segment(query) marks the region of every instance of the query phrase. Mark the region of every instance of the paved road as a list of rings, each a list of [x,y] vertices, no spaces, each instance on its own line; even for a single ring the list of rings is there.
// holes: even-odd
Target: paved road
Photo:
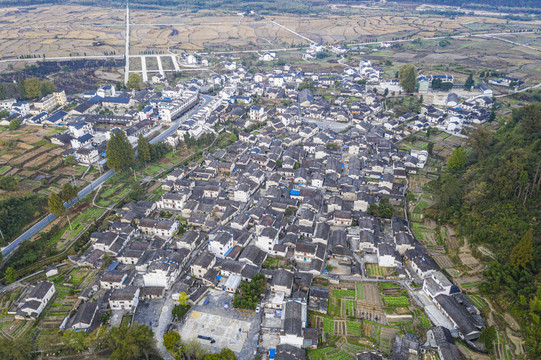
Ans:
[[[129,67],[130,63],[129,58],[129,51],[130,29],[130,23],[129,6],[127,2],[126,7],[126,20],[125,51],[125,68],[124,81],[125,85],[128,81],[129,77]],[[144,66],[143,69],[145,69]]]
[[[56,219],[56,215],[48,214],[24,233],[0,251],[4,257],[5,257],[12,252],[17,249],[22,242],[32,237],[38,233],[55,219]],[[186,114],[175,121],[169,128],[153,139],[149,141],[152,145],[159,141],[163,141],[166,137],[172,134],[179,126],[193,115],[197,111],[213,99],[213,97],[206,95],[201,95],[202,102]],[[89,194],[115,174],[114,170],[110,169],[83,189],[78,194],[78,198],[83,198]],[[76,199],[72,204],[64,203],[67,208],[73,206],[77,201]]]

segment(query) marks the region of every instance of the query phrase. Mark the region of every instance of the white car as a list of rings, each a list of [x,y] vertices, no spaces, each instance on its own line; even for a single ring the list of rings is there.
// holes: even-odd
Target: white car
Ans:
[[[259,304],[258,304],[255,310],[256,313],[259,313],[261,309],[261,305]]]

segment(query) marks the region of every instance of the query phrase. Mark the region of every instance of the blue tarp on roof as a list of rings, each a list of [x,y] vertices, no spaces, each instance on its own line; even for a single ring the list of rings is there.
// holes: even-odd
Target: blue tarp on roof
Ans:
[[[276,349],[270,349],[269,352],[269,357],[270,359],[274,359],[275,357]]]
[[[300,190],[291,190],[290,192],[290,196],[300,196]]]

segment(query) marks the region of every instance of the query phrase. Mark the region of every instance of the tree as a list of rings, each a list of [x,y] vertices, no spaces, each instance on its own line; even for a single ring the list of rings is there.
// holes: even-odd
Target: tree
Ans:
[[[77,162],[74,156],[73,155],[69,155],[64,159],[63,164],[65,166],[72,166],[77,164]]]
[[[88,333],[80,331],[79,332],[72,330],[65,330],[62,336],[62,339],[65,345],[70,349],[74,351],[80,352],[85,350],[88,348],[89,342]]]
[[[389,93],[389,92],[388,88],[385,88],[383,95],[385,98]]]
[[[434,144],[430,142],[429,142],[427,146],[427,150],[429,154],[432,154],[433,152]]]
[[[533,259],[533,230],[530,228],[524,235],[519,243],[515,246],[511,252],[510,257],[510,265],[517,267],[519,266],[525,268]]]
[[[163,335],[163,343],[164,347],[168,350],[168,352],[174,355],[178,352],[179,348],[182,343],[181,341],[181,337],[179,333],[175,331],[170,331]]]
[[[298,89],[300,91],[306,89],[313,91],[315,89],[314,82],[311,78],[306,78],[299,84]]]
[[[41,97],[42,90],[40,81],[39,79],[34,77],[35,78],[28,78],[24,80],[24,91],[26,95],[26,97],[32,99]]]
[[[487,351],[492,352],[494,351],[493,343],[497,338],[497,336],[496,331],[494,326],[489,326],[482,330],[482,331],[479,337],[479,341],[484,344]]]
[[[172,310],[172,314],[175,318],[180,319],[189,311],[190,307],[189,305],[185,305],[177,304],[179,305],[175,305]]]
[[[151,355],[156,354],[155,344],[152,330],[149,326],[136,323],[131,324],[133,325],[112,328],[106,338],[107,343],[112,351],[112,353],[109,359],[114,360],[138,359],[144,356],[144,358],[149,359]]]
[[[190,359],[203,360],[206,355],[209,355],[209,350],[203,346],[200,342],[194,339],[190,340],[184,344],[185,353],[188,357]]]
[[[8,191],[14,191],[18,189],[19,185],[19,183],[15,177],[11,176],[0,176],[0,189],[2,189]]]
[[[78,187],[69,183],[65,183],[62,188],[60,196],[64,202],[70,202],[77,197],[78,193]]]
[[[58,217],[62,216],[66,213],[66,209],[63,202],[61,197],[56,193],[52,192],[50,195],[48,202],[49,211],[54,215],[58,216]]]
[[[49,211],[54,215],[60,217],[66,214],[66,208],[62,199],[59,195],[54,192],[52,192],[49,198],[48,203]],[[68,215],[68,221],[70,225],[70,230],[71,228],[71,224]]]
[[[53,82],[48,80],[46,80],[41,82],[41,95],[42,97],[52,93],[57,90],[57,89]]]
[[[144,137],[142,133],[140,133],[138,139],[138,155],[141,160],[142,161],[146,164],[147,162],[151,160],[151,154],[150,145],[148,141]]]
[[[134,150],[127,137],[123,130],[116,129],[112,131],[110,140],[108,141],[106,149],[107,165],[110,168],[118,172],[120,172],[128,168],[133,164],[134,160]]]
[[[9,129],[12,130],[16,130],[21,124],[21,120],[17,118],[10,120]]]
[[[189,296],[183,291],[179,293],[179,299],[178,301],[179,305],[186,306],[188,305],[188,302]]]
[[[20,98],[24,99],[27,97],[26,95],[24,83],[24,80],[20,74],[18,76],[18,83],[17,81],[19,93]]]
[[[266,286],[266,279],[264,275],[259,273],[253,277],[251,282],[242,282],[240,286],[241,292],[234,297],[232,305],[236,308],[241,308],[245,309],[254,310],[259,302],[261,294],[265,292]]]
[[[4,360],[27,360],[33,358],[32,351],[32,341],[28,338],[24,337],[20,337],[13,340],[7,338],[3,338],[0,342],[0,358]]]
[[[6,284],[10,284],[16,281],[16,277],[15,270],[11,267],[7,267],[6,271],[5,272],[5,282]]]
[[[141,89],[141,79],[139,75],[140,74],[133,73],[129,75],[128,81],[126,85],[128,89],[132,89],[139,90]]]
[[[407,93],[411,93],[415,91],[417,79],[417,71],[413,64],[407,64],[402,66],[399,70],[399,83],[403,90]]]
[[[447,169],[451,171],[459,171],[463,169],[465,167],[466,163],[466,153],[463,147],[459,147],[455,149],[450,157],[447,162]]]
[[[392,218],[394,213],[394,209],[393,205],[389,203],[389,198],[385,197],[383,197],[380,202],[379,204],[371,203],[367,212],[374,216],[384,218]]]
[[[237,358],[233,351],[231,349],[227,348],[224,348],[220,351],[220,355],[223,360],[237,360]]]
[[[470,73],[466,81],[465,80],[464,88],[469,91],[473,86],[474,84],[473,75],[474,74]]]

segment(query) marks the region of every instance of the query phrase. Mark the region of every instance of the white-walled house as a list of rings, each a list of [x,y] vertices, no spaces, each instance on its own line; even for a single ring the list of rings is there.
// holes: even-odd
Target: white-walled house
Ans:
[[[279,231],[272,227],[267,227],[262,230],[258,237],[257,237],[255,245],[262,250],[266,252],[271,252],[276,244],[278,243]]]
[[[53,282],[43,281],[36,285],[25,299],[23,304],[16,313],[15,318],[21,320],[35,320],[41,313],[50,300],[53,296],[55,292],[55,288]]]
[[[109,299],[109,305],[112,310],[123,310],[127,311],[134,312],[137,307],[139,300],[139,295],[140,291],[139,287],[134,286],[130,286],[122,289],[115,289],[111,295]]]

